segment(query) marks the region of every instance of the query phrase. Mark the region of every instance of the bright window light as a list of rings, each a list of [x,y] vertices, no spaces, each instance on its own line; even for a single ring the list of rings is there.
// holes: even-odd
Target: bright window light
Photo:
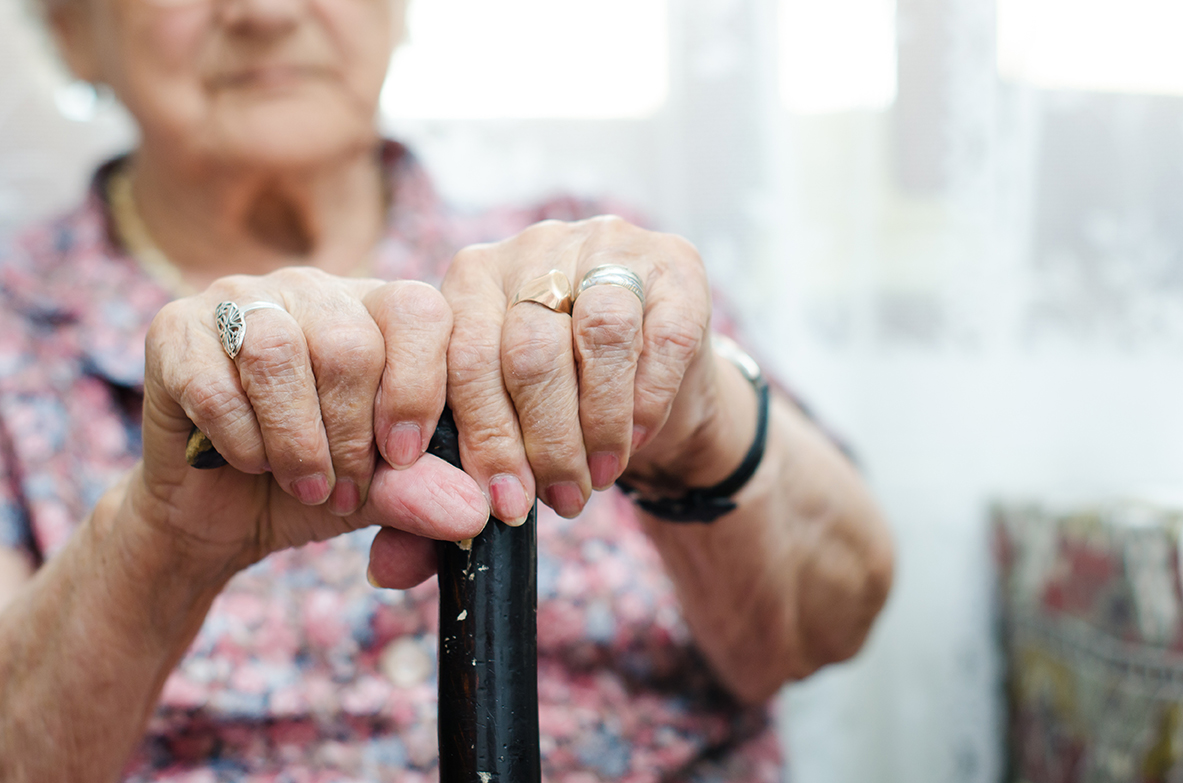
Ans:
[[[382,97],[382,112],[389,118],[618,118],[650,115],[662,106],[668,94],[669,44],[666,0],[413,0],[409,10],[409,39],[395,54]]]
[[[895,100],[897,87],[896,64],[895,0],[780,0],[780,81],[782,97],[791,111],[808,114],[885,109]]]
[[[1027,82],[1043,88],[1166,94],[1183,94],[1183,3],[1178,0],[998,0],[998,70],[1003,78]]]

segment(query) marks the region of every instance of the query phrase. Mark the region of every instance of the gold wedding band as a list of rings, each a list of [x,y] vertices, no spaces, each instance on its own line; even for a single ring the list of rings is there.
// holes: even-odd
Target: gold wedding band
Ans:
[[[571,285],[566,275],[557,270],[552,270],[546,274],[529,281],[521,287],[511,303],[510,307],[526,302],[532,302],[543,306],[553,311],[570,315],[574,298]]]

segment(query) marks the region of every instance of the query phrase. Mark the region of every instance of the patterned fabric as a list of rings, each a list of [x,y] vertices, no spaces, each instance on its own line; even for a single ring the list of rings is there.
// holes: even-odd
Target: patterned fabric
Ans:
[[[1132,781],[1150,783],[1183,781],[1183,598],[1180,566],[1183,512],[1128,501],[1061,514],[1034,507],[1001,508],[995,515],[995,545],[1000,568],[1009,677],[1012,780],[1033,783]]]
[[[218,598],[196,640],[166,684],[144,743],[126,772],[130,781],[436,781],[437,777],[436,704],[437,586],[434,579],[409,591],[374,590],[364,578],[372,529],[272,555],[236,577]],[[641,530],[630,504],[615,492],[597,495],[577,521],[566,521],[543,508],[539,516],[539,695],[545,777],[556,783],[779,780],[781,760],[767,708],[742,709],[718,687],[695,651],[656,552]],[[148,322],[170,296],[111,241],[102,185],[107,167],[78,211],[25,233],[0,266],[0,541],[41,561],[59,551],[106,487],[138,458],[144,339]],[[467,218],[444,208],[420,167],[402,147],[391,142],[383,150],[393,195],[387,233],[376,251],[378,276],[436,281],[456,249],[471,242],[505,237],[544,217],[575,218],[588,214],[588,204],[557,200],[535,210],[503,210]]]

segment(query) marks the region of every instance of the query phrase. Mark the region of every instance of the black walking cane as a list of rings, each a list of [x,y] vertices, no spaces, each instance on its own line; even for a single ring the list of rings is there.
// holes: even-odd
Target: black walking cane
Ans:
[[[523,526],[513,528],[492,517],[482,532],[468,543],[438,542],[440,594],[438,735],[440,759],[440,783],[541,783],[540,767],[537,680],[536,503]],[[445,408],[427,451],[460,468],[457,429],[450,410]],[[203,433],[194,427],[185,453],[189,465],[206,470],[227,464]]]
[[[440,599],[438,728],[440,757],[440,783],[540,783],[540,769],[537,676],[536,503],[522,526],[514,528],[491,516],[484,530],[466,545],[438,542]],[[455,466],[460,467],[456,425],[449,409],[445,409],[427,450]]]

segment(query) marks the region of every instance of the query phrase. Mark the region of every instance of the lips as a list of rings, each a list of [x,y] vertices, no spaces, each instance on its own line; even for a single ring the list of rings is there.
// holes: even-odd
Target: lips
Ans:
[[[295,85],[312,80],[323,79],[330,75],[330,70],[322,66],[299,64],[269,64],[230,70],[211,79],[213,86],[220,88],[281,88]]]

